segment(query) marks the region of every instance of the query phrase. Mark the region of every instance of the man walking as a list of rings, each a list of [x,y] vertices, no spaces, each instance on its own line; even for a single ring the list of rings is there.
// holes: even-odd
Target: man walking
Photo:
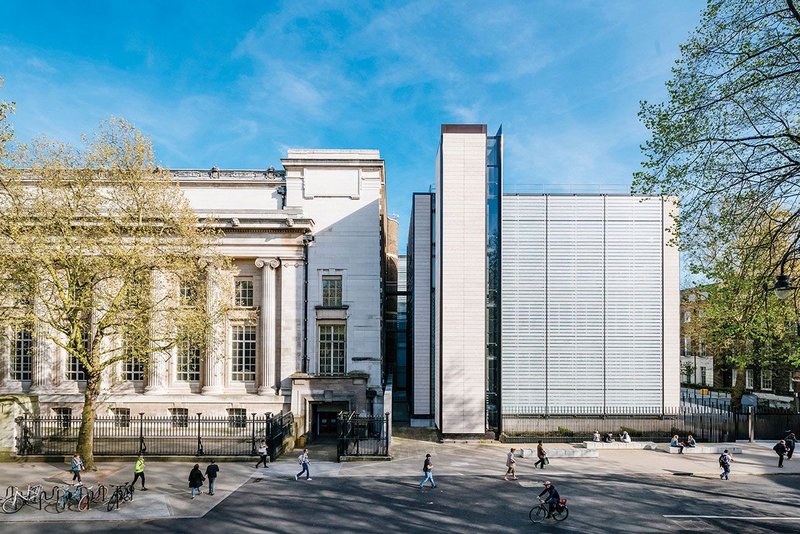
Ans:
[[[433,465],[431,461],[431,454],[427,453],[424,461],[423,468],[423,477],[419,484],[419,488],[422,489],[426,481],[430,481],[432,489],[436,487],[432,472]]]
[[[719,458],[719,462],[720,466],[723,470],[720,475],[720,479],[729,480],[730,468],[730,463],[734,461],[732,457],[729,453],[729,449],[725,449],[723,454]]]
[[[518,480],[515,474],[515,470],[516,460],[514,456],[515,448],[511,448],[509,453],[507,455],[507,460],[506,464],[507,468],[507,471],[504,477],[504,480],[508,480],[509,473],[511,475],[513,480]]]
[[[780,440],[772,449],[777,453],[779,457],[779,461],[778,466],[779,468],[783,468],[783,464],[785,453],[786,455],[787,449],[786,444],[784,440]]]
[[[304,473],[306,474],[306,480],[312,480],[310,476],[310,469],[308,455],[308,450],[306,447],[298,458],[298,462],[302,467],[301,471],[295,475],[295,480],[298,480],[300,476]]]
[[[76,479],[79,484],[81,483],[81,476],[80,472],[84,469],[84,466],[81,458],[78,453],[74,453],[71,462],[71,471],[73,474],[73,483]]]
[[[215,489],[215,482],[219,471],[219,467],[215,463],[213,459],[211,459],[209,464],[206,469],[205,474],[209,482],[209,495],[214,495]]]
[[[137,480],[141,478],[142,491],[147,491],[147,488],[145,486],[145,475],[144,471],[145,467],[145,463],[142,455],[140,454],[137,458],[135,465],[134,472],[134,477],[133,481],[131,485],[134,486]]]
[[[541,469],[544,469],[546,464],[547,459],[547,455],[546,451],[543,447],[542,440],[538,440],[537,453],[538,461],[534,465],[534,469],[539,464]]]

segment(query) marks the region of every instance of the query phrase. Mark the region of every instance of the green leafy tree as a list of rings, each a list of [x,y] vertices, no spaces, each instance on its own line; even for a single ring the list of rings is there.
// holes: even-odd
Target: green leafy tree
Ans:
[[[672,79],[667,83],[668,99],[661,103],[642,102],[640,117],[653,136],[642,147],[645,158],[642,171],[634,175],[633,190],[638,193],[679,195],[681,209],[678,230],[684,252],[695,262],[710,243],[729,241],[732,227],[747,233],[765,218],[781,214],[766,234],[750,235],[752,242],[768,246],[781,241],[786,247],[764,264],[745,254],[741,259],[763,269],[767,276],[774,275],[784,253],[789,251],[788,263],[796,262],[800,224],[800,187],[796,184],[800,173],[800,16],[792,0],[710,0],[699,25],[681,49],[681,56],[672,70]]]
[[[62,349],[70,360],[77,360],[85,372],[86,383],[77,448],[88,468],[93,465],[93,429],[98,401],[116,370],[126,366],[144,375],[157,359],[167,360],[176,344],[186,341],[202,352],[225,311],[223,305],[212,306],[199,296],[220,270],[207,268],[211,265],[225,269],[224,261],[214,249],[220,235],[210,225],[202,224],[170,174],[156,166],[150,141],[124,119],[106,122],[79,147],[42,139],[18,148],[14,165],[3,168],[0,177],[0,293],[3,297],[0,319],[12,328],[29,328]]]

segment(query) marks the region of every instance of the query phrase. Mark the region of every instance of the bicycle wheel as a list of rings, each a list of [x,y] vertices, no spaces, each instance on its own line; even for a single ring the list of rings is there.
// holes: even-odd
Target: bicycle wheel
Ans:
[[[529,513],[529,519],[534,523],[540,523],[546,518],[547,514],[547,510],[544,505],[540,505],[532,508]]]
[[[59,513],[63,512],[66,509],[68,497],[67,495],[62,495],[56,500],[55,504],[56,512]]]
[[[563,507],[557,507],[555,511],[553,512],[553,516],[556,521],[563,521],[568,517],[569,513],[569,509],[565,506]]]
[[[126,486],[125,491],[123,495],[124,500],[127,501],[131,501],[133,500],[135,488],[131,485],[132,486]]]
[[[88,495],[84,495],[77,503],[79,512],[80,511],[85,511],[89,509],[89,505],[90,501]]]
[[[119,496],[117,492],[116,491],[109,499],[107,505],[107,510],[110,511],[116,507],[117,509],[118,507],[119,500]]]
[[[10,514],[18,511],[24,506],[24,502],[22,498],[18,496],[14,496],[4,501],[2,507],[3,511]]]
[[[105,486],[101,484],[97,489],[94,494],[93,498],[93,502],[104,502],[106,499],[106,488]]]

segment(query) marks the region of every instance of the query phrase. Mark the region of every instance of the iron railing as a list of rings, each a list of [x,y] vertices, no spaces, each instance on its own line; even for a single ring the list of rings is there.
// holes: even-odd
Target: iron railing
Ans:
[[[389,456],[390,413],[379,416],[360,416],[355,413],[340,412],[337,418],[337,461],[341,461],[342,457],[364,457]]]
[[[610,432],[616,437],[624,430],[635,440],[668,442],[675,433],[683,437],[691,433],[698,441],[713,442],[728,442],[747,439],[780,439],[790,430],[797,432],[800,428],[800,415],[784,409],[761,407],[735,410],[728,404],[706,399],[683,404],[680,408],[656,415],[644,410],[631,409],[624,413],[588,416],[589,409],[576,409],[580,415],[503,414],[504,442],[527,442],[533,439],[548,442],[561,442],[572,443],[591,440],[595,430],[603,434]]]
[[[94,424],[93,455],[98,456],[108,456],[144,454],[154,456],[255,456],[259,440],[266,439],[272,461],[282,454],[286,443],[293,433],[293,418],[292,413],[282,413],[276,414],[254,415],[250,418],[238,417],[202,417],[200,413],[193,417],[146,417],[140,413],[138,418],[96,417]],[[67,455],[75,453],[81,418],[25,416],[18,418],[17,451],[18,455]]]

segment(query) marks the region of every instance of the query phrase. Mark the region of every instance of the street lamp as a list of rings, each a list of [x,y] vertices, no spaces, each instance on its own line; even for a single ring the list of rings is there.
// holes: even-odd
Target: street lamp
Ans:
[[[784,300],[793,294],[797,288],[791,284],[789,275],[783,274],[783,266],[781,266],[781,274],[777,275],[775,286],[771,288],[779,299]]]

